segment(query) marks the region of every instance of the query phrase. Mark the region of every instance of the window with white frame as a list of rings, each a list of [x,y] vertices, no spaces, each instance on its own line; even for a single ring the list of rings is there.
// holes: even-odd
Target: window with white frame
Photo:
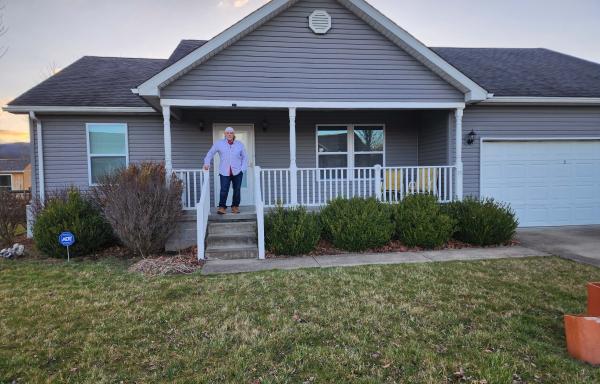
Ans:
[[[0,190],[12,190],[12,177],[9,173],[8,175],[0,175]]]
[[[111,123],[87,123],[88,157],[89,176],[90,184],[97,184],[99,180],[103,175],[128,166],[128,149],[127,124]]]
[[[384,126],[380,124],[370,125],[355,125],[317,125],[317,164],[319,168],[373,167],[378,164],[384,167]]]

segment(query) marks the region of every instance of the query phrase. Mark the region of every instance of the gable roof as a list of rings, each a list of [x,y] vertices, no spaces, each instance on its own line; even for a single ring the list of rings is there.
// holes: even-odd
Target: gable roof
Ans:
[[[592,62],[543,48],[530,49],[516,48],[460,48],[436,47],[431,49],[495,96],[552,97],[600,97],[600,64]]]
[[[10,102],[7,106],[72,106],[131,107],[148,107],[147,103],[139,96],[131,92],[131,88],[150,77],[162,69],[167,60],[161,59],[151,59],[85,56],[75,62]]]
[[[199,40],[185,39],[181,40],[175,49],[171,54],[164,64],[163,69],[168,67],[180,60],[192,52],[205,44],[208,40]]]
[[[29,165],[30,161],[27,159],[0,159],[0,173],[7,172],[21,172]]]
[[[297,0],[271,0],[262,7],[172,64],[167,66],[162,70],[138,86],[137,91],[141,96],[158,97],[161,88],[170,83],[223,50],[299,1]],[[448,63],[411,35],[363,0],[337,0],[359,17],[451,84],[465,93],[467,101],[479,101],[487,99],[487,91]]]

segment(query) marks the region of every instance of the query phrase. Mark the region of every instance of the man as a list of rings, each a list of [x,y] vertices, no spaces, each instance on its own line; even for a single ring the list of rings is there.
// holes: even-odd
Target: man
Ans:
[[[204,170],[210,170],[210,163],[217,152],[219,153],[220,159],[219,173],[220,177],[220,195],[219,206],[217,212],[219,214],[226,214],[226,205],[229,192],[230,184],[233,184],[233,197],[231,209],[232,213],[238,214],[241,197],[240,191],[244,172],[247,170],[248,164],[247,155],[243,143],[235,140],[235,130],[231,127],[227,127],[224,132],[224,139],[218,141],[211,147],[204,160]]]

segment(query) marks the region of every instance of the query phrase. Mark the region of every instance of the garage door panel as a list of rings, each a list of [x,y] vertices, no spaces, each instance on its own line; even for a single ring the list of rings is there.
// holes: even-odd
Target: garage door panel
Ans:
[[[596,224],[600,224],[600,141],[596,140],[547,141],[537,140],[533,141],[511,141],[483,142],[481,149],[481,196],[492,197],[499,201],[508,202],[516,212],[521,226],[534,226]]]

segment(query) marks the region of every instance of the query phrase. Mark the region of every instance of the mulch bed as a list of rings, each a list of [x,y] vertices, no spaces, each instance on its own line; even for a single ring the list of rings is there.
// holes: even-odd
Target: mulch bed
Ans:
[[[425,249],[418,247],[408,247],[398,240],[393,240],[387,244],[381,247],[366,250],[362,252],[351,252],[339,249],[335,247],[328,240],[320,240],[315,250],[307,255],[310,256],[316,256],[339,255],[355,253],[362,253],[366,254],[371,253],[385,253],[408,252],[415,252],[424,251]],[[433,250],[479,248],[476,246],[455,240],[451,240],[444,246]],[[282,255],[276,255],[267,251],[266,254],[266,258],[285,258],[290,256]],[[502,246],[512,246],[519,245],[519,241],[513,240],[510,243]],[[488,247],[480,247],[483,248],[493,248],[498,246],[490,246]]]
[[[146,276],[159,276],[185,274],[191,274],[201,269],[205,262],[197,260],[197,254],[196,247],[192,247],[182,251],[177,255],[162,255],[154,257],[145,258],[135,263],[127,269],[131,272],[140,273]]]

